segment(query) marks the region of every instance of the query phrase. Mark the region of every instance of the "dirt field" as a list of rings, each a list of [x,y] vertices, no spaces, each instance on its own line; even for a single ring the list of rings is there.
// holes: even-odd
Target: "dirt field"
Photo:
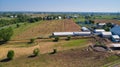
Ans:
[[[106,23],[111,22],[117,24],[119,24],[120,26],[120,21],[116,20],[112,20],[102,19],[97,19],[96,18],[95,23]]]
[[[65,31],[69,32],[72,31],[70,32],[75,31],[80,31],[80,27],[76,24],[75,23],[73,20],[53,20],[51,21],[44,21],[39,24],[38,25],[27,30],[18,35],[14,38],[14,40],[23,39],[21,40],[25,39],[29,39],[34,37],[45,36],[51,35],[52,32],[65,32]]]
[[[60,52],[57,53],[52,55],[48,54],[44,54],[37,57],[31,58],[25,57],[27,56],[22,56],[18,58],[8,62],[0,62],[0,66],[3,67],[9,67],[7,66],[12,67],[100,67],[107,63],[112,62],[116,60],[119,60],[120,58],[120,57],[117,56],[109,53],[100,52],[96,52],[91,50],[91,51],[86,50],[86,48],[82,48],[84,49],[75,49],[67,50]]]

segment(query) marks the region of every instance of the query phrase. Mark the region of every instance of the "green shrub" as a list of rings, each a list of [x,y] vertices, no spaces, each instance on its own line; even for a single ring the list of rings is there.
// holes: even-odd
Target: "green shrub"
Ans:
[[[31,40],[30,38],[30,43],[34,43],[35,39],[33,37]]]
[[[59,37],[57,36],[53,37],[55,38],[54,40],[56,43],[59,39]]]
[[[11,60],[12,58],[13,60],[14,55],[14,51],[13,50],[9,50],[7,56],[7,58]]]
[[[37,48],[36,47],[33,51],[34,56],[38,56],[39,52],[39,49]]]
[[[67,36],[67,39],[65,40],[70,40],[71,38],[71,36]]]

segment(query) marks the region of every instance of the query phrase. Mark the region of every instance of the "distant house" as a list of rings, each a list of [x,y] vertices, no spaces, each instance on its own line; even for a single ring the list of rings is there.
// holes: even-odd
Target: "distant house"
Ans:
[[[60,16],[58,16],[58,19],[62,19],[62,17]]]
[[[112,34],[117,35],[119,35],[120,37],[120,26],[116,26],[111,29]]]
[[[112,41],[115,42],[120,42],[120,37],[117,35],[112,35]]]
[[[112,33],[110,32],[103,32],[101,33],[102,37],[106,38],[110,38],[112,35]]]
[[[105,23],[98,23],[97,26],[97,28],[101,28],[107,24]]]

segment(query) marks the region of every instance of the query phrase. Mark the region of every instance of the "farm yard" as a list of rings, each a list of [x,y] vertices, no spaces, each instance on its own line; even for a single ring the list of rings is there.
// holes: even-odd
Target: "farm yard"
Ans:
[[[0,67],[24,67],[107,67],[111,66],[112,67],[117,66],[119,67],[120,57],[120,56],[113,51],[111,51],[106,48],[104,48],[105,45],[105,47],[113,42],[109,40],[109,39],[94,35],[94,31],[89,28],[90,27],[92,27],[94,23],[89,24],[83,22],[86,21],[85,17],[82,16],[77,19],[73,18],[61,19],[55,19],[41,20],[29,23],[30,22],[26,22],[15,24],[10,24],[12,25],[1,27],[3,28],[12,27],[13,29],[13,34],[11,39],[5,43],[1,44],[0,45]],[[111,22],[117,24],[119,24],[119,20],[115,20],[99,19],[95,19],[95,23],[106,23]],[[7,61],[6,62],[7,54],[9,50],[13,50],[15,53],[13,60]],[[53,32],[61,33],[65,32],[64,33],[68,32],[68,34],[72,32],[73,35],[71,36],[64,34],[62,34],[66,36],[51,36]],[[39,56],[32,56],[36,47],[40,51],[38,55]],[[38,15],[31,14],[29,15],[33,18],[39,17],[39,13]],[[80,20],[84,25],[85,26],[81,25],[78,24],[75,22]],[[87,31],[82,29],[85,28],[83,29],[87,28],[88,29]],[[40,17],[44,17],[44,14],[40,16]],[[58,39],[58,41],[55,41],[55,39]],[[2,40],[0,41],[1,43],[2,41]],[[17,26],[18,24],[18,28]]]

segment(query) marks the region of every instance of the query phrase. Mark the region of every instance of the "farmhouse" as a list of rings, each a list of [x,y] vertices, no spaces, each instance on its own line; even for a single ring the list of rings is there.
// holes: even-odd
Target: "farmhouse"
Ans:
[[[120,42],[120,37],[117,35],[112,35],[112,41],[115,42]]]
[[[111,32],[103,32],[101,33],[102,37],[109,38],[113,35],[112,34]]]
[[[120,37],[120,26],[116,26],[111,29],[112,34],[117,35],[119,35]]]

